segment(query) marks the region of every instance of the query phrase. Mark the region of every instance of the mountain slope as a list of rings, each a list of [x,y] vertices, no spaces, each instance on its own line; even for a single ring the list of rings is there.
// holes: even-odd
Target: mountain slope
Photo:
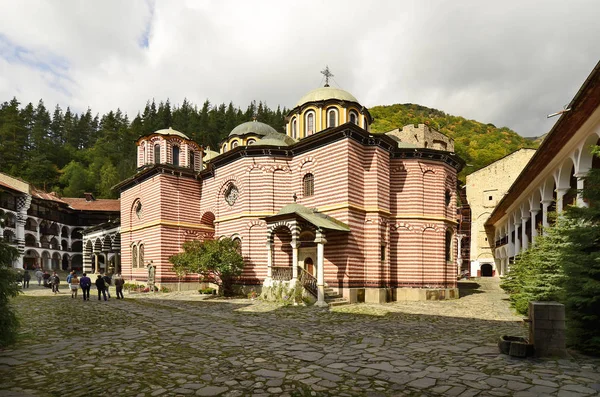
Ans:
[[[486,124],[473,120],[468,120],[462,117],[449,115],[439,110],[413,104],[397,104],[385,106],[376,106],[369,109],[375,120],[372,126],[372,131],[376,133],[383,133],[397,128],[401,128],[405,125],[424,123],[454,139],[456,153],[468,164],[459,176],[463,181],[465,176],[521,148],[537,148],[539,142],[526,139],[515,132],[506,127],[498,128],[492,124]]]

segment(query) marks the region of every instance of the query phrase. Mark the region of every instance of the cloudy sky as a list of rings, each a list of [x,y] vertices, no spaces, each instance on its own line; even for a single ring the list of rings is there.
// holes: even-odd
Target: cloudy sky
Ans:
[[[321,84],[321,70],[328,64],[335,76],[333,85],[353,93],[365,107],[398,103],[416,103],[498,126],[507,126],[528,137],[546,133],[557,119],[545,117],[567,105],[600,58],[600,0],[408,1],[320,0],[294,1],[151,1],[30,1],[0,0],[0,103],[16,97],[22,102],[37,102],[41,97],[51,110],[57,104],[80,111],[90,108],[97,114],[119,107],[133,117],[150,97],[178,104],[185,98],[200,106],[207,98],[213,103],[230,102],[245,109],[251,100],[264,100],[272,109],[278,105],[292,107],[303,94]]]

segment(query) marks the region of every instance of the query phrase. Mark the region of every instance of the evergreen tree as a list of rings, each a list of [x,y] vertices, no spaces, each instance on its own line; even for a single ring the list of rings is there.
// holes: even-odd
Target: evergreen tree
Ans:
[[[569,243],[561,247],[562,257],[562,264],[565,277],[563,285],[565,290],[564,302],[568,319],[567,328],[570,344],[584,352],[600,355],[600,169],[592,169],[584,179],[584,188],[581,193],[589,205],[585,207],[570,207],[566,212],[566,217],[569,223],[569,228],[563,231],[565,238]],[[600,150],[596,146],[595,155],[599,156]]]
[[[4,242],[0,236],[0,348],[5,347],[15,342],[16,339],[19,322],[13,307],[10,304],[10,299],[16,297],[20,292],[20,288],[17,283],[17,272],[12,268],[12,264],[18,256],[17,250]],[[0,218],[4,215],[1,213]]]

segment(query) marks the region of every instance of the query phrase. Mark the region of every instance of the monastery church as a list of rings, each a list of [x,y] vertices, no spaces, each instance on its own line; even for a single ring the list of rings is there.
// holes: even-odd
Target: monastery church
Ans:
[[[423,124],[411,125],[382,134],[371,133],[372,115],[351,93],[328,85],[330,73],[325,69],[326,85],[306,93],[287,114],[282,132],[258,120],[248,121],[234,128],[216,151],[205,149],[182,132],[167,128],[140,137],[137,141],[137,169],[134,175],[113,187],[120,192],[120,200],[97,200],[89,193],[85,199],[63,198],[37,190],[23,181],[0,173],[0,207],[10,220],[0,227],[4,240],[18,249],[21,255],[14,267],[121,273],[126,280],[177,289],[197,289],[199,284],[198,274],[181,279],[173,272],[169,257],[182,251],[183,242],[227,237],[237,240],[244,260],[243,274],[237,281],[238,289],[259,291],[277,284],[300,285],[322,306],[335,294],[351,302],[375,302],[457,298],[457,252],[461,252],[457,235],[457,174],[465,163],[455,155],[453,140]]]
[[[243,274],[238,282],[240,286],[259,288],[281,281],[300,281],[307,291],[314,295],[318,304],[325,304],[325,289],[335,291],[351,302],[417,299],[444,299],[457,297],[455,245],[457,173],[464,163],[453,153],[453,140],[423,125],[410,126],[384,134],[371,134],[370,128],[373,118],[351,93],[326,85],[304,95],[287,115],[284,134],[257,120],[243,123],[232,130],[218,152],[206,151],[184,133],[168,128],[139,138],[137,142],[137,173],[116,186],[120,193],[121,215],[119,232],[122,251],[119,271],[127,279],[147,281],[148,266],[152,266],[157,284],[174,287],[180,280],[171,269],[169,257],[180,252],[185,241],[227,237],[238,240],[245,263]],[[94,246],[90,242],[85,246],[84,267],[90,269]],[[185,281],[197,288],[197,276],[188,276]]]

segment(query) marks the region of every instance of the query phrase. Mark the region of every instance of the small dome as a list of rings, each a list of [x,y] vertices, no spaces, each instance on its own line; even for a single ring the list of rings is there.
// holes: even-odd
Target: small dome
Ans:
[[[205,162],[209,161],[218,156],[221,153],[208,149],[205,150],[205,156],[204,154],[203,161]]]
[[[253,133],[257,135],[263,136],[274,133],[277,134],[277,131],[272,127],[264,123],[256,121],[249,121],[251,122],[246,122],[237,126],[229,133],[229,137],[236,136],[241,136],[246,134]]]
[[[306,103],[311,102],[323,101],[330,99],[334,99],[353,102],[359,103],[357,99],[351,94],[346,91],[337,88],[329,87],[320,87],[309,92],[302,97],[297,103],[295,107],[299,107]]]
[[[292,145],[297,142],[292,138],[285,134],[275,132],[264,136],[264,137],[253,143],[250,145],[261,146],[288,146]]]
[[[180,131],[174,130],[170,127],[168,129],[164,129],[160,130],[154,132],[154,134],[167,135],[173,135],[178,136],[187,140],[190,140],[190,138]]]

